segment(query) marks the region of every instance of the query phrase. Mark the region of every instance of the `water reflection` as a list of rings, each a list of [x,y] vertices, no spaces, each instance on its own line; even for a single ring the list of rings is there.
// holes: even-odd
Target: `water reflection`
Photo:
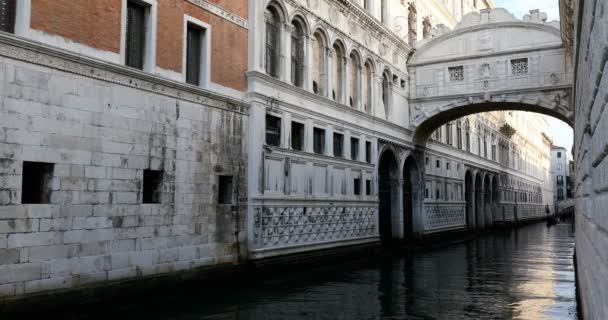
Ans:
[[[409,257],[380,257],[286,274],[230,288],[191,288],[177,292],[156,293],[144,298],[145,303],[122,300],[113,306],[82,307],[75,318],[139,318],[144,317],[156,319],[416,319],[576,319],[574,276],[572,257],[574,246],[569,224],[559,224],[549,228],[542,223],[514,230],[498,232],[473,241],[425,253],[418,253]]]

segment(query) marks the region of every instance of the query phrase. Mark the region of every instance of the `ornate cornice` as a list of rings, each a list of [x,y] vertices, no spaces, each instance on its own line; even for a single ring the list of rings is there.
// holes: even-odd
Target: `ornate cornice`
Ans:
[[[157,94],[188,101],[205,106],[244,114],[248,113],[248,105],[243,101],[239,100],[184,83],[175,81],[124,66],[99,60],[22,38],[9,34],[0,32],[0,56],[7,58],[42,66],[73,74],[150,92]]]

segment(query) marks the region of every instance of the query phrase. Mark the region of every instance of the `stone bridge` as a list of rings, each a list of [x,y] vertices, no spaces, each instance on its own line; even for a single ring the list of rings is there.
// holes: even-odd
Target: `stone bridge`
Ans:
[[[435,129],[448,122],[464,116],[480,112],[504,110],[517,110],[537,112],[558,118],[573,126],[574,118],[572,103],[573,70],[567,50],[563,46],[558,22],[546,22],[546,15],[534,9],[522,22],[503,9],[494,9],[466,15],[453,31],[439,26],[435,37],[422,44],[409,61],[410,80],[410,122],[414,130],[414,142],[422,146]]]

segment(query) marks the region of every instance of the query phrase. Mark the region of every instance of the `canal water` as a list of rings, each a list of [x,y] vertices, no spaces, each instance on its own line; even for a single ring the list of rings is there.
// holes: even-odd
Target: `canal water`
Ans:
[[[161,292],[151,292],[149,296],[117,299],[114,304],[86,305],[56,313],[45,313],[46,317],[55,316],[67,319],[333,319],[576,319],[575,280],[573,263],[574,241],[570,224],[547,225],[541,223],[510,230],[504,230],[482,236],[476,239],[438,249],[408,255],[376,257],[268,276],[237,285],[191,288]]]

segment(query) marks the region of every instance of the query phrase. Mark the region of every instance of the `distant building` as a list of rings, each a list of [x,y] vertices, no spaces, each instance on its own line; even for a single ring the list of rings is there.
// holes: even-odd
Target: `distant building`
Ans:
[[[551,148],[551,170],[553,178],[554,192],[554,198],[556,202],[567,200],[572,198],[572,180],[570,176],[572,162],[569,158],[568,150],[563,147],[553,145]]]

